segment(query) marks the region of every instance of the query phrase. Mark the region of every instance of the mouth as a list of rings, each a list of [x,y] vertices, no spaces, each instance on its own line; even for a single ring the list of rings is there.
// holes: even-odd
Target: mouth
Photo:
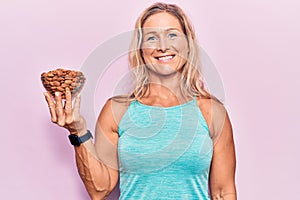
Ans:
[[[161,56],[155,56],[155,60],[156,59],[161,62],[168,62],[172,60],[175,56],[176,55],[163,55]]]

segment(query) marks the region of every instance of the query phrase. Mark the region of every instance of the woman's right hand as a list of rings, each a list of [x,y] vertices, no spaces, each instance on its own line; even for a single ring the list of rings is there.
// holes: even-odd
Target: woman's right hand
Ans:
[[[66,88],[66,100],[64,104],[63,106],[63,104],[60,92],[56,92],[54,99],[52,96],[49,92],[44,92],[44,95],[48,105],[51,116],[51,118],[52,122],[58,125],[67,129],[68,129],[71,134],[75,134],[80,136],[86,133],[87,131],[86,126],[86,122],[84,118],[80,113],[80,94],[75,97],[74,107],[73,109],[72,103],[72,99],[71,92],[69,88]]]

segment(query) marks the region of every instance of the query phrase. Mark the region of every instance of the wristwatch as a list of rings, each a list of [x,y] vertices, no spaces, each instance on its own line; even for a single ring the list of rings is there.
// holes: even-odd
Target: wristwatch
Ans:
[[[93,138],[93,137],[90,131],[88,130],[87,129],[87,133],[79,137],[78,135],[74,134],[70,134],[68,137],[72,145],[77,146],[81,146],[79,145],[85,142],[91,138]]]

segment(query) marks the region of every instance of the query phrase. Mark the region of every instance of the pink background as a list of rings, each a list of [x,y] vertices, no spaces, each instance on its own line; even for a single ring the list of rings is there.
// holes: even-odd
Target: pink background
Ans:
[[[90,53],[100,44],[113,36],[132,29],[135,20],[142,10],[154,1],[127,0],[119,1],[60,1],[30,0],[26,1],[14,0],[0,3],[0,30],[1,102],[1,120],[2,128],[0,149],[1,153],[0,177],[1,199],[41,199],[45,200],[62,199],[82,200],[88,198],[75,166],[74,153],[67,138],[68,132],[51,123],[46,103],[42,94],[44,90],[39,79],[40,73],[58,67],[65,67],[78,69]],[[226,96],[225,103],[233,125],[237,156],[237,165],[236,180],[239,199],[245,200],[262,199],[280,200],[285,199],[300,199],[299,184],[299,171],[300,165],[297,145],[299,140],[300,89],[299,68],[300,25],[299,0],[262,0],[242,1],[238,0],[216,1],[171,1],[180,5],[192,20],[198,36],[200,45],[204,48],[216,66],[222,78]],[[111,95],[105,91],[96,107],[100,109],[103,102]]]

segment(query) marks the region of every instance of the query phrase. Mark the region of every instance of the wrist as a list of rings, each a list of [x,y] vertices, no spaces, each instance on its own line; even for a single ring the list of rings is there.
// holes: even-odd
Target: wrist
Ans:
[[[92,137],[93,139],[93,137],[90,131],[88,129],[87,132],[84,134],[80,136],[81,135],[74,134],[70,134],[68,137],[70,141],[73,146],[77,146],[77,147],[81,145],[83,143],[91,139]]]
[[[82,128],[84,129],[81,129],[69,131],[71,135],[72,134],[79,136],[79,137],[87,133],[88,130],[86,128]]]

